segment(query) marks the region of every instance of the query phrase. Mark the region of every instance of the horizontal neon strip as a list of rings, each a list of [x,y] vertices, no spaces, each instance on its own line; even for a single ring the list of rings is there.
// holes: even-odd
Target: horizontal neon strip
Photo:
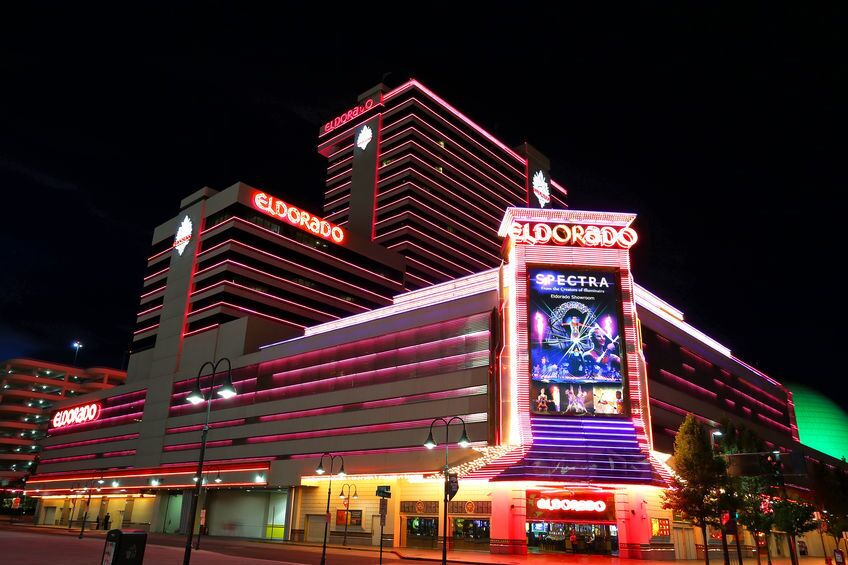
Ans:
[[[101,455],[106,458],[113,457],[135,455],[136,451],[134,448],[130,450],[117,451],[105,452]]]
[[[197,334],[216,328],[221,324],[215,323],[210,325],[203,327],[190,331],[184,333],[184,337],[188,337]]]
[[[202,446],[200,442],[196,442],[194,443],[190,443],[167,445],[163,447],[163,451],[168,452],[198,449]],[[229,439],[230,440],[225,440],[207,441],[206,446],[208,448],[212,448],[229,446],[233,444],[233,440]]]
[[[194,291],[189,295],[192,297],[208,292],[217,287],[230,286],[262,296],[291,306],[317,314],[325,318],[338,319],[339,316],[318,310],[281,297],[251,288],[231,281],[224,280]],[[270,307],[277,307],[275,306],[267,305]]]
[[[93,459],[98,456],[95,454],[90,454],[86,455],[82,455],[76,456],[55,458],[49,459],[41,459],[40,462],[42,464],[48,464],[64,462],[84,460]]]
[[[415,394],[406,396],[344,404],[268,415],[258,417],[258,422],[282,421],[292,419],[335,414],[358,410],[364,410],[403,405],[421,402],[461,397],[467,397],[485,394],[487,389],[486,385],[476,386],[437,392]]]
[[[115,436],[111,436],[102,438],[51,445],[42,447],[45,451],[49,450],[62,449],[74,447],[119,441],[139,438],[141,434],[135,433],[129,434]]]
[[[147,276],[142,280],[146,281],[149,279],[153,278],[166,272],[169,270],[169,267],[166,267],[161,270],[157,272]]]
[[[526,160],[517,153],[505,145],[485,130],[471,120],[443,99],[414,79],[411,80],[395,89],[388,92],[384,95],[384,101],[387,101],[413,87],[417,88],[462,121],[519,162],[525,164]]]
[[[103,479],[112,479],[188,475],[195,475],[197,470],[197,464],[176,463],[169,470],[163,470],[167,465],[155,468],[123,469],[101,471],[92,469],[76,472],[57,472],[43,475],[39,474],[32,477],[28,480],[28,484],[36,483],[40,484],[65,481],[79,481]],[[271,468],[269,464],[262,465],[256,464],[232,464],[217,462],[204,462],[204,472],[212,471],[228,472],[251,471],[267,471]]]
[[[294,326],[303,329],[307,327],[288,320],[283,319],[250,309],[234,305],[224,301],[220,301],[197,310],[193,310],[189,313],[189,317],[194,317],[201,313],[211,309],[219,307],[224,308],[232,308],[232,309],[244,312],[292,326]]]
[[[158,328],[160,324],[158,323],[152,325],[133,332],[133,335],[137,335]]]
[[[165,433],[168,434],[176,434],[188,432],[198,431],[202,430],[203,426],[201,423],[196,425],[182,426],[178,427],[166,428]],[[232,426],[243,425],[246,419],[238,419],[209,423],[209,428],[212,429],[223,428]]]
[[[368,433],[375,433],[387,431],[394,431],[427,427],[433,422],[432,418],[420,420],[355,426],[298,432],[261,436],[257,436],[246,438],[246,443],[251,444],[316,438],[321,437],[333,437],[345,435],[354,435]],[[460,416],[467,424],[485,422],[487,417],[486,412]]]

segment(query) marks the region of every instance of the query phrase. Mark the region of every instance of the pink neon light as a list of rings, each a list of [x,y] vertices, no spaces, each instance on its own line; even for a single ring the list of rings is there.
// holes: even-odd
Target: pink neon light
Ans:
[[[472,128],[518,161],[524,163],[525,159],[502,143],[459,111],[433,92],[425,87],[415,79],[412,79],[406,83],[384,95],[384,102],[392,98],[413,87],[416,87]]]
[[[450,275],[409,255],[405,255],[405,258],[408,263],[415,263],[419,268],[432,275],[434,272],[440,278],[452,279],[457,277],[459,275]],[[404,246],[404,247],[409,246],[409,242],[404,241],[396,244],[385,246],[389,249],[395,250],[399,247]],[[430,255],[439,256],[431,252]],[[408,271],[406,275],[410,275]]]
[[[557,189],[563,193],[563,195],[567,195],[568,193],[567,189],[552,179],[550,179],[550,183],[553,187]]]
[[[144,278],[143,280],[146,281],[164,273],[168,271],[170,267],[166,267],[161,270],[145,277]]]
[[[353,160],[353,154],[351,153],[346,157],[342,159],[331,161],[329,157],[328,160],[329,161],[327,168],[328,174],[335,169],[339,168],[343,165],[345,165]],[[352,145],[349,147],[351,148],[354,146]]]
[[[387,143],[397,137],[412,131],[417,132],[422,137],[428,140],[434,145],[438,146],[447,153],[466,164],[494,183],[504,188],[510,195],[515,196],[517,193],[509,189],[508,185],[504,185],[502,181],[497,181],[480,169],[470,163],[452,151],[439,145],[437,141],[432,138],[414,125],[411,124],[404,129],[386,139]],[[526,189],[513,179],[509,178],[503,171],[489,165],[490,170],[498,174],[503,177],[504,181],[513,185],[519,192]],[[431,129],[437,135],[451,141],[454,145],[461,146],[427,122],[420,122],[424,125]],[[471,156],[482,164],[488,165],[485,161],[475,154],[469,151],[465,152]]]
[[[325,296],[335,301],[342,305],[360,309],[362,311],[370,310],[366,307],[355,303],[345,301],[340,298],[318,290],[308,288],[296,282],[276,276],[243,264],[226,258],[225,260],[205,268],[198,272],[198,277],[220,267],[226,268],[225,265],[229,264],[239,268],[251,271],[263,276],[286,283],[293,286],[318,294]],[[382,299],[385,300],[384,296]]]
[[[385,431],[396,431],[424,427],[432,423],[432,418],[428,419],[355,426],[298,432],[261,436],[250,437],[246,439],[247,444],[297,440],[321,437],[331,437],[369,433],[377,433]],[[466,414],[461,417],[467,424],[485,422],[487,417],[486,413]]]
[[[161,292],[165,290],[166,286],[163,286],[158,288],[141,295],[140,299],[143,299],[155,293]]]
[[[343,146],[338,150],[331,154],[327,157],[328,161],[333,162],[336,157],[341,154],[348,152],[352,152],[354,145],[355,144],[351,143],[350,144]],[[342,137],[347,133],[352,133],[354,128],[349,128],[344,132],[338,135],[331,139],[325,141],[321,143],[321,147],[322,146],[332,145],[334,141]]]
[[[462,266],[448,259],[435,250],[431,250],[418,245],[415,241],[405,240],[398,243],[385,246],[391,249],[403,245],[407,248],[415,248],[422,254],[421,258],[434,258],[438,260],[439,266],[444,267],[446,263],[458,271],[471,275],[476,274],[474,270]],[[428,237],[426,234],[407,225],[406,229],[417,232],[421,235]],[[380,235],[380,240],[388,239],[387,234]],[[484,262],[478,261],[484,268],[488,267]],[[455,276],[450,277],[455,279]],[[393,230],[393,232],[398,230]]]
[[[415,232],[424,238],[431,241],[437,246],[451,250],[456,254],[461,255],[471,262],[476,264],[481,269],[486,269],[491,267],[486,262],[482,260],[461,252],[454,246],[447,242],[441,241],[433,236],[410,225],[406,225],[385,232],[379,235],[379,240],[384,241],[390,239],[393,234],[404,234],[409,231]],[[444,261],[466,271],[471,275],[475,271],[460,266],[456,263],[450,261],[443,257],[439,257]],[[421,218],[411,211],[402,213],[399,215],[409,215]],[[465,242],[469,246],[479,249],[481,249],[475,245]],[[448,231],[445,233],[450,235]]]
[[[203,327],[190,331],[184,333],[184,337],[188,337],[197,334],[213,329],[219,326],[218,322],[210,325]]]
[[[132,434],[128,434],[89,440],[50,445],[43,447],[44,451],[69,448],[74,447],[119,441],[132,439],[136,439],[140,436],[137,432]]]
[[[190,443],[167,445],[163,447],[163,451],[167,452],[180,451],[195,449],[199,449],[201,445],[200,441],[195,443]],[[233,444],[233,440],[229,439],[225,440],[207,441],[206,448],[212,448],[229,446]]]
[[[525,171],[521,170],[481,143],[476,139],[450,122],[443,116],[417,98],[413,96],[406,101],[395,107],[387,111],[383,114],[385,118],[390,118],[404,110],[408,107],[416,105],[421,108],[459,134],[479,148],[491,157],[502,163],[504,166],[513,171],[523,179],[526,175]],[[387,129],[389,131],[402,122],[410,119],[415,114],[409,114],[393,122]],[[442,132],[424,119],[419,119],[419,123],[427,126],[442,135]],[[465,149],[465,144],[456,142],[447,136],[443,136],[459,147]],[[473,155],[472,151],[466,150],[469,154]],[[474,156],[484,161],[485,158]]]
[[[108,457],[114,457],[134,455],[136,454],[135,448],[130,450],[116,451],[109,452],[105,452],[101,455],[105,458]]]
[[[161,324],[157,323],[152,325],[133,332],[133,335],[136,335],[150,331],[157,328]]]
[[[333,241],[338,244],[342,244],[347,238],[343,230],[320,218],[287,203],[277,198],[260,191],[255,191],[251,200],[254,208],[268,215],[298,228],[309,232],[316,236]]]
[[[66,481],[82,481],[101,478],[105,479],[139,478],[158,476],[196,475],[197,465],[188,465],[184,463],[175,463],[173,464],[164,464],[159,467],[152,468],[120,469],[94,473],[90,470],[75,472],[65,472],[41,473],[28,479],[28,483],[48,483]],[[209,465],[204,464],[204,473],[213,470],[218,470],[222,473],[226,472],[269,471],[270,465],[243,465],[226,463],[229,460],[219,460],[217,461],[208,461]],[[259,461],[267,461],[267,458],[253,458]],[[172,467],[165,472],[161,468]],[[231,461],[248,461],[239,459]],[[111,487],[101,487],[105,489]]]
[[[762,409],[766,410],[777,416],[781,417],[785,415],[783,412],[754,398],[749,395],[742,392],[736,388],[729,385],[719,380],[714,378],[713,382],[720,388],[726,389],[756,405]]]
[[[453,238],[457,239],[465,246],[472,247],[484,255],[496,259],[500,259],[497,255],[469,241],[459,234],[449,232],[442,227],[420,216],[410,209],[382,219],[377,224],[387,223],[396,219],[403,219],[407,216],[411,216],[424,223],[445,234],[447,238]],[[490,267],[484,262],[473,258],[466,254],[462,255],[477,262],[485,269]],[[404,229],[409,226],[404,226],[380,235],[382,237]],[[457,248],[441,241],[442,245],[448,246],[455,252]],[[426,234],[428,238],[438,242],[438,240]]]
[[[162,308],[163,305],[160,304],[160,305],[150,308],[141,312],[137,313],[137,317],[140,317],[144,315],[154,311]]]
[[[224,280],[194,291],[189,295],[193,297],[208,292],[216,287],[227,286],[231,286],[281,302],[283,302],[301,310],[307,310],[328,318],[334,319],[338,319],[339,316],[318,310],[277,296],[244,286],[234,282]]]
[[[147,259],[149,263],[155,259],[160,258],[174,249],[170,245],[168,248],[162,251],[151,256]]]
[[[371,271],[353,263],[340,259],[315,248],[311,247],[262,227],[237,217],[233,217],[202,232],[201,235],[219,229],[223,226],[232,222],[240,222],[247,225],[251,228],[268,234],[274,238],[281,239],[286,242],[303,248],[312,253],[323,255],[332,263],[342,263],[358,270],[366,272],[371,276],[394,282],[381,274]]]
[[[84,455],[64,457],[47,459],[41,459],[41,464],[49,464],[72,461],[87,460],[96,458],[97,454],[87,454],[89,455]],[[32,481],[29,482],[32,484]]]
[[[262,250],[231,238],[204,251],[201,255],[214,250],[226,244],[234,244],[273,259],[282,263],[287,264],[297,269],[298,272],[306,271],[344,285],[372,296],[378,299],[385,300],[385,296],[379,294],[317,270],[301,265],[295,262],[278,256]],[[202,273],[210,268],[204,268]],[[274,276],[267,273],[268,276]]]
[[[469,192],[469,187],[464,186],[460,181],[444,174],[436,169],[434,165],[426,162],[417,155],[413,153],[407,153],[402,159],[418,165],[418,168],[411,166],[404,170],[412,170],[422,177],[428,182],[441,188],[455,200],[460,200],[466,203],[468,207],[481,212],[492,218],[495,223],[500,220],[494,215],[496,214],[487,212],[482,208],[486,204],[492,211],[500,211],[501,208],[485,199],[479,199],[475,202],[470,201],[461,194]],[[443,177],[449,184],[454,186],[454,190],[450,190],[440,183],[435,180],[436,175]],[[505,201],[507,206],[511,204],[499,195],[498,197]],[[385,179],[381,179],[379,183],[384,184]],[[396,173],[386,178],[390,178],[400,173]]]
[[[348,168],[338,173],[337,173],[330,177],[326,178],[325,183],[327,187],[335,181],[335,180],[350,176],[352,173],[352,165],[351,168]],[[351,158],[352,160],[352,155]]]
[[[478,180],[470,176],[470,175],[442,157],[433,153],[422,146],[412,139],[409,139],[385,152],[384,158],[393,153],[398,152],[409,146],[415,146],[423,152],[428,154],[435,160],[444,164],[471,183],[476,185],[493,196],[499,199],[507,206],[514,204],[514,201],[492,190]],[[406,156],[419,157],[414,153],[408,152],[403,156],[396,158],[401,160]],[[499,183],[481,171],[479,172],[491,180],[494,185]],[[421,162],[432,168],[434,166],[422,160]],[[462,160],[458,156],[457,159]]]
[[[299,324],[250,309],[234,305],[225,301],[220,301],[205,307],[191,311],[188,317],[193,317],[210,309],[218,307],[229,308],[275,321],[285,324],[303,329],[307,327]]]
[[[282,421],[292,419],[343,413],[358,410],[367,410],[386,407],[407,405],[419,402],[439,400],[460,397],[468,397],[476,395],[485,394],[487,387],[483,385],[437,392],[416,394],[405,396],[353,403],[341,404],[319,408],[295,411],[261,416],[257,420],[261,422]]]
[[[166,429],[165,434],[175,434],[198,431],[202,430],[203,426],[199,424],[197,425],[193,425],[169,428]],[[213,429],[242,425],[245,423],[245,419],[237,419],[210,423],[208,428]]]
[[[418,192],[411,192],[405,195],[400,199],[378,207],[378,212],[385,208],[392,206],[397,206],[405,199],[414,201],[420,205],[448,220],[454,225],[462,229],[463,225],[459,220],[447,216],[440,212],[435,208],[418,200],[416,196],[421,195],[427,198],[431,198],[438,201],[439,205],[451,208],[456,212],[470,221],[487,230],[491,229],[491,227],[470,214],[466,211],[456,207],[434,194],[425,192],[420,186],[410,180],[405,182],[381,193],[380,199],[384,200],[397,191],[408,190],[408,187],[412,187],[418,190]]]

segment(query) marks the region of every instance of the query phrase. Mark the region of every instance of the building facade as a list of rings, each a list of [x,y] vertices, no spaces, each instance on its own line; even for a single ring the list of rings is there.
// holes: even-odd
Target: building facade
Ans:
[[[126,372],[108,368],[83,368],[31,359],[10,359],[0,363],[0,486],[15,484],[26,478],[33,469],[38,457],[43,456],[38,442],[47,435],[50,421],[58,402],[94,391],[105,390],[123,384],[126,379]]]
[[[547,160],[529,146],[510,149],[417,81],[390,90],[380,85],[321,129],[319,151],[329,159],[323,218],[241,183],[219,192],[207,188],[183,200],[179,214],[155,230],[127,382],[119,389],[94,393],[83,403],[66,402],[57,408],[76,410],[74,421],[60,422],[41,443],[53,455],[29,481],[29,495],[39,497],[38,523],[55,524],[110,514],[115,527],[133,525],[166,532],[185,531],[193,482],[205,481],[199,527],[211,534],[317,542],[323,539],[329,493],[330,542],[372,545],[439,548],[445,524],[449,547],[497,552],[576,551],[655,559],[685,558],[720,548],[661,507],[674,433],[686,412],[715,427],[725,418],[742,422],[779,451],[801,451],[789,391],[686,322],[682,312],[636,284],[631,274],[629,250],[639,242],[631,214],[567,210],[564,189],[549,178]],[[213,400],[203,477],[195,476],[205,408],[186,401],[199,379],[205,389],[221,382],[200,368],[225,356],[238,395]],[[459,478],[459,492],[445,505],[443,466]],[[391,488],[386,525],[380,528],[378,485]],[[342,457],[345,477],[338,470],[324,454]],[[432,451],[423,445],[431,431],[438,445]],[[469,446],[457,445],[463,431]]]

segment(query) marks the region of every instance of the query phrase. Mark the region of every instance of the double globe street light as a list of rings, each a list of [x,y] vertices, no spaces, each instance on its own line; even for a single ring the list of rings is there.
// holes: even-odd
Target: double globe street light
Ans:
[[[447,536],[448,506],[450,499],[449,492],[450,488],[448,471],[449,467],[448,459],[449,431],[451,424],[456,423],[462,423],[462,432],[459,441],[457,442],[460,447],[465,448],[470,445],[470,441],[467,435],[466,424],[462,418],[458,416],[454,416],[446,420],[440,417],[435,419],[431,422],[428,437],[423,445],[429,449],[434,449],[437,445],[433,435],[433,426],[440,422],[445,425],[445,462],[443,470],[445,483],[444,484],[443,538],[442,564],[446,565],[447,561],[447,548],[448,540]]]
[[[237,394],[232,382],[231,371],[231,361],[225,357],[214,363],[208,361],[200,367],[192,392],[187,396],[186,400],[195,405],[206,402],[205,420],[202,433],[199,460],[192,497],[184,558],[184,565],[189,565],[191,553],[193,533],[199,497],[203,483],[203,466],[209,426],[209,421],[212,404],[213,392],[219,365],[226,360],[227,366],[226,377],[223,383],[218,386],[217,395],[225,399],[233,397]],[[204,393],[201,387],[201,379],[204,369],[208,366],[212,367],[211,382],[208,388],[208,395]]]
[[[340,455],[332,455],[328,452],[324,452],[321,456],[319,463],[315,471],[317,475],[322,475],[327,472],[322,464],[325,458],[329,458],[330,463],[329,470],[329,475],[333,475],[334,466],[337,459],[340,463],[340,468],[334,475],[344,478],[346,475],[344,468],[344,458]],[[326,550],[328,530],[330,519],[330,501],[332,481],[330,478],[327,493],[327,501],[325,519],[325,524],[321,558],[320,565],[325,565],[326,561]]]

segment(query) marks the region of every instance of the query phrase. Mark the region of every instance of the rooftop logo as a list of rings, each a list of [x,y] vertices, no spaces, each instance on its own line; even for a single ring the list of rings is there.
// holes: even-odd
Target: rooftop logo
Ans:
[[[538,201],[541,208],[543,208],[551,202],[550,191],[549,186],[542,171],[538,171],[533,175],[532,184],[533,192]]]
[[[75,407],[59,411],[55,413],[52,419],[52,428],[60,428],[75,424],[80,424],[93,421],[99,418],[101,410],[100,404],[96,403],[89,404]]]
[[[347,111],[328,122],[322,127],[321,136],[345,124],[353,119],[362,115],[373,108],[376,104],[374,99],[370,98],[359,105]]]
[[[188,215],[186,215],[177,230],[173,244],[173,248],[177,250],[178,254],[181,255],[192,238],[192,223]]]
[[[365,124],[360,130],[357,136],[356,140],[356,144],[361,150],[365,150],[368,145],[372,139],[373,135],[372,129]]]

